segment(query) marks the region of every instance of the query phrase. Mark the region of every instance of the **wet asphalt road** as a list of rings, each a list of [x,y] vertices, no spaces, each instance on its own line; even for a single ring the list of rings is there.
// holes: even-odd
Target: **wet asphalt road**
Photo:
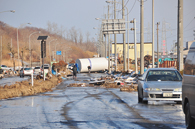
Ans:
[[[137,129],[142,128],[154,129],[163,128],[163,129],[172,128],[176,129],[181,128],[185,128],[184,114],[183,114],[181,105],[178,105],[173,102],[149,102],[149,105],[143,104],[139,104],[137,101],[137,92],[120,92],[120,89],[108,89],[96,87],[65,87],[70,83],[75,83],[75,80],[66,80],[55,88],[54,92],[49,92],[33,96],[13,98],[14,99],[2,100],[0,102],[0,128],[27,128],[52,129],[56,128],[77,129],[114,129],[123,128],[121,129],[133,128]],[[84,78],[84,80],[89,79],[88,74],[81,74],[77,76],[80,83]],[[100,74],[92,74],[89,76],[100,76]]]

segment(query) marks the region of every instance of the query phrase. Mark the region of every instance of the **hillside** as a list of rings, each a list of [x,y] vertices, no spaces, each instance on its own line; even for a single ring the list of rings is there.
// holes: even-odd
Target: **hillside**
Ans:
[[[25,26],[18,28],[18,32],[19,54],[19,63],[21,66],[22,54],[22,50],[23,52],[23,60],[26,62],[30,62],[30,50],[32,50],[32,62],[40,62],[41,60],[41,47],[40,40],[37,40],[38,36],[48,36],[47,40],[46,41],[47,46],[46,47],[46,57],[44,61],[46,63],[50,63],[50,57],[52,62],[54,58],[56,61],[62,60],[68,63],[69,61],[78,59],[79,58],[85,58],[94,57],[92,56],[96,54],[96,49],[95,42],[90,42],[93,41],[87,38],[87,41],[83,41],[84,38],[80,32],[80,36],[79,33],[74,27],[67,31],[66,30],[66,36],[61,36],[64,35],[63,32],[58,31],[62,28],[55,29],[54,33],[54,28],[51,23],[49,24],[47,30],[45,29],[27,26]],[[17,35],[17,28],[12,27],[7,24],[0,21],[0,35],[2,38],[2,62],[1,59],[1,55],[0,58],[1,64],[4,64],[9,66],[13,66],[14,58],[16,67],[18,64],[17,59],[18,61],[18,56]],[[55,55],[55,51],[61,51],[63,55]],[[0,47],[1,49],[1,44]]]

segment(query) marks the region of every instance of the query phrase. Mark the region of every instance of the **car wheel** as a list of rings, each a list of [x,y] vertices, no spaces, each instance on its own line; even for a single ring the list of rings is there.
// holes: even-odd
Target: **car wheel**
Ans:
[[[190,112],[189,103],[187,103],[185,107],[185,120],[186,128],[189,129],[195,128],[195,121],[191,116]]]
[[[147,100],[143,100],[143,89],[142,91],[142,103],[147,104],[148,104],[148,101]]]
[[[140,94],[138,90],[138,103],[142,103],[142,97],[141,99]]]

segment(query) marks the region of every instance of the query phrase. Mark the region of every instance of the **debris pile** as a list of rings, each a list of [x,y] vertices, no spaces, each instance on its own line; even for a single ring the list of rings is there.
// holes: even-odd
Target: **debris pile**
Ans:
[[[129,91],[127,92],[137,91],[137,85],[130,84],[132,85],[126,85],[120,88],[120,91]]]
[[[73,84],[69,84],[68,87],[86,87],[86,83],[71,83]]]
[[[101,86],[101,87],[108,88],[120,88],[121,86],[122,85],[117,85],[117,83],[113,82],[106,82],[102,85]]]

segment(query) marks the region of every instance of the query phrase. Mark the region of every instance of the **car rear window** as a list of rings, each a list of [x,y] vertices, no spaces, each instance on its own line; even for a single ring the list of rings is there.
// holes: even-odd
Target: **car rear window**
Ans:
[[[44,69],[49,69],[49,67],[44,67]]]
[[[40,67],[35,67],[35,69],[40,69]]]
[[[32,68],[24,68],[24,70],[32,70]]]

